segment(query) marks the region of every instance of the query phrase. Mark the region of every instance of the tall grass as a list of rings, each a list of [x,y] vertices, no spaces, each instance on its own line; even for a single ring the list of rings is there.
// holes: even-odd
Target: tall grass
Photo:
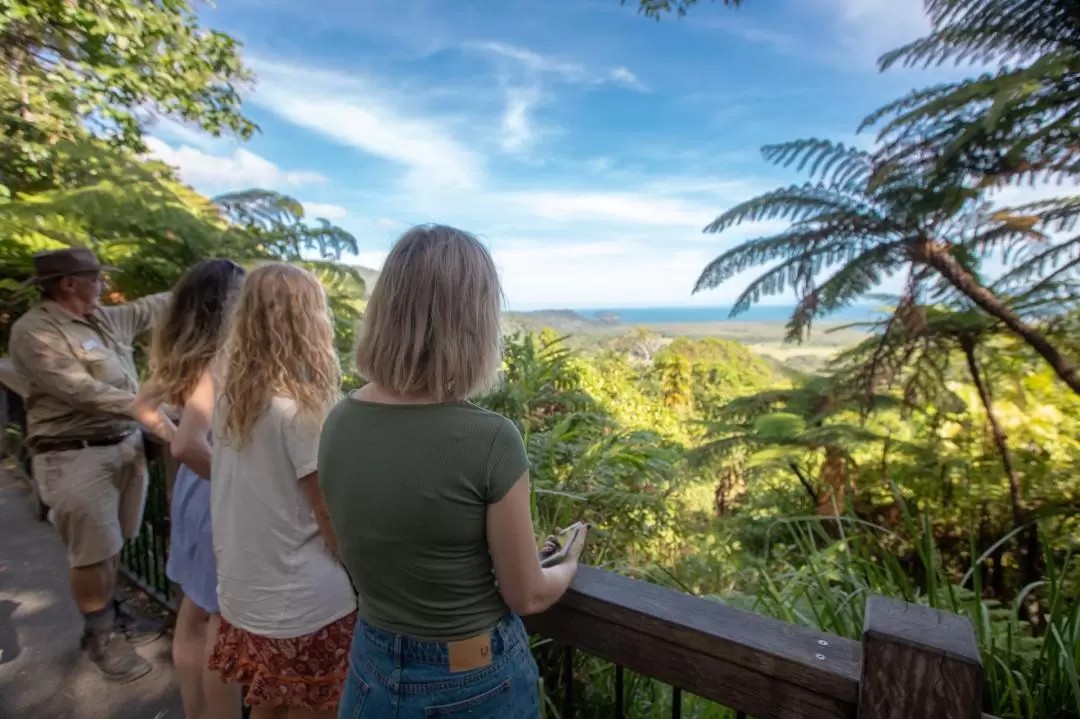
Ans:
[[[788,622],[859,640],[862,633],[866,597],[875,594],[929,606],[966,617],[972,622],[983,659],[985,675],[984,711],[1005,719],[1080,719],[1080,601],[1080,563],[1071,552],[1045,553],[1046,576],[1024,588],[1008,602],[982,598],[982,567],[995,548],[985,551],[960,577],[947,570],[933,538],[933,524],[929,516],[909,517],[904,536],[854,518],[827,519],[806,517],[783,520],[775,524],[768,562],[745,577],[741,593],[721,599]],[[574,659],[574,680],[578,716],[602,718],[614,715],[615,669],[609,663],[577,653]],[[671,717],[672,689],[657,681],[627,673],[624,682],[626,717]],[[560,717],[563,655],[549,647],[537,647],[546,669],[546,717]],[[701,719],[735,719],[734,711],[684,693],[683,716]],[[1040,609],[1038,627],[1027,621],[1026,605],[1036,600]],[[661,572],[646,574],[661,579]]]
[[[1071,552],[1055,555],[1044,549],[1047,570],[1043,579],[1024,588],[1008,603],[982,597],[983,566],[993,548],[975,559],[972,568],[958,578],[945,571],[933,538],[933,526],[928,514],[916,519],[908,516],[907,542],[880,527],[846,520],[795,519],[785,521],[785,547],[777,568],[761,577],[754,609],[777,618],[858,640],[863,625],[865,598],[874,593],[953,612],[971,620],[982,653],[985,675],[984,711],[1009,719],[1080,719],[1080,605],[1077,601],[1080,567]],[[895,554],[902,544],[913,550],[915,570]],[[1037,602],[1038,626],[1027,621],[1026,603]]]

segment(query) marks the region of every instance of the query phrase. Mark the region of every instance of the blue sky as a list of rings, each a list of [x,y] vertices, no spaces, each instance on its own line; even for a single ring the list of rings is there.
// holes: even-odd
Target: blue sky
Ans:
[[[616,0],[319,0],[220,0],[219,7],[203,11],[203,22],[240,38],[259,82],[246,95],[246,111],[262,131],[248,143],[214,139],[168,122],[154,124],[151,151],[180,168],[183,179],[208,194],[259,186],[286,192],[304,202],[310,214],[326,217],[354,233],[361,246],[358,262],[377,267],[400,231],[420,222],[444,222],[478,233],[494,253],[511,308],[723,305],[743,289],[739,277],[713,292],[690,296],[697,274],[715,254],[745,238],[782,228],[775,223],[740,227],[721,236],[703,235],[700,229],[730,205],[796,178],[763,162],[758,151],[763,144],[814,136],[869,143],[853,134],[862,116],[883,102],[940,78],[940,73],[905,71],[877,74],[874,61],[880,53],[926,32],[920,0],[751,0],[738,12],[705,1],[684,18],[652,22]]]

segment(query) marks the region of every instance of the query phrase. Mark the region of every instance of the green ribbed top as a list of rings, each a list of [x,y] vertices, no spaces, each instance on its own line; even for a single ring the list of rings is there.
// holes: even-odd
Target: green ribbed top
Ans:
[[[323,429],[319,454],[319,476],[344,563],[360,593],[360,616],[376,627],[422,639],[444,641],[468,638],[490,629],[510,612],[497,590],[486,538],[486,506],[501,499],[529,467],[521,434],[508,419],[467,402],[426,405],[387,405],[349,398],[339,403],[329,415]]]

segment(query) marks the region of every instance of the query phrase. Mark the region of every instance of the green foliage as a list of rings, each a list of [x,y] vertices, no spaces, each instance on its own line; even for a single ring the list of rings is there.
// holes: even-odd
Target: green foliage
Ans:
[[[348,354],[364,283],[354,268],[335,263],[342,254],[357,252],[355,237],[323,220],[314,225],[305,220],[302,206],[293,198],[263,190],[248,190],[211,201],[173,179],[169,170],[159,164],[137,161],[127,154],[94,141],[71,145],[67,151],[81,154],[97,165],[96,180],[70,189],[52,189],[0,201],[0,257],[5,258],[0,273],[0,335],[5,345],[9,324],[32,300],[36,290],[19,285],[31,273],[33,252],[65,246],[90,246],[103,262],[123,270],[110,277],[113,301],[168,290],[187,267],[207,257],[227,257],[248,265],[269,260],[299,263],[318,273],[326,285],[339,330],[339,350]]]
[[[57,171],[71,165],[52,148],[57,140],[82,141],[91,133],[127,150],[142,151],[143,132],[149,119],[156,115],[191,123],[213,134],[231,132],[247,138],[257,128],[240,114],[239,87],[252,79],[239,58],[239,42],[227,35],[201,27],[190,4],[182,0],[163,2],[137,2],[133,0],[44,1],[2,0],[0,6],[0,52],[6,71],[0,85],[0,121],[4,129],[0,153],[0,183],[15,192],[40,190],[57,185]]]
[[[679,446],[654,432],[622,425],[601,404],[584,391],[584,376],[573,354],[562,345],[560,338],[552,335],[515,335],[506,340],[503,372],[498,386],[479,403],[514,420],[522,430],[530,457],[535,520],[540,531],[547,532],[583,519],[595,525],[589,540],[595,563],[633,564],[656,556],[673,536],[675,516],[666,501],[676,487],[677,470],[681,462]]]
[[[756,435],[766,440],[784,442],[793,440],[806,431],[806,422],[804,418],[794,414],[781,412],[762,415],[754,421],[753,430]]]
[[[729,399],[717,411],[731,445],[719,452],[718,424],[702,437],[697,406],[669,409],[658,391],[656,372],[620,354],[584,355],[568,350],[557,335],[508,337],[502,381],[481,403],[514,418],[524,432],[532,465],[536,524],[539,532],[583,518],[597,525],[588,562],[796,623],[855,638],[861,633],[863,600],[870,592],[931,605],[972,617],[987,666],[986,710],[1003,717],[1076,716],[1071,686],[1079,642],[1076,603],[1080,574],[1070,554],[1080,527],[1061,501],[1080,496],[1080,399],[1053,390],[1052,375],[1014,344],[983,352],[984,370],[995,382],[995,409],[1017,448],[1032,508],[1037,507],[1046,552],[1040,584],[1017,585],[1019,551],[1012,548],[1006,482],[956,345],[934,345],[945,368],[942,391],[912,407],[896,388],[882,384],[872,402],[866,403],[866,387],[850,378],[845,369],[858,353],[846,357],[833,377],[803,379]],[[581,716],[608,716],[613,708],[612,666],[579,653],[572,659]],[[661,683],[628,673],[625,681],[627,716],[669,716],[672,692]],[[676,341],[660,352],[696,364],[723,359],[737,367],[746,350],[730,344]],[[1002,342],[993,323],[935,308],[922,308],[922,322],[936,331],[985,331],[987,342]],[[799,518],[822,507],[817,498],[808,503],[806,486],[834,501],[836,475],[847,493],[840,517],[826,520]],[[561,653],[539,646],[550,698],[561,696]],[[735,717],[728,709],[690,696],[683,697],[683,716]],[[1041,628],[1026,620],[1028,606],[1037,600],[1046,619]],[[830,448],[845,470],[829,476]]]
[[[678,338],[656,354],[654,363],[649,375],[658,385],[665,404],[670,407],[693,408],[697,416],[708,419],[713,417],[719,407],[732,398],[754,389],[767,386],[780,378],[769,364],[738,343],[719,339],[693,340]]]
[[[1024,588],[1011,603],[982,598],[983,565],[990,555],[975,556],[973,566],[958,579],[947,571],[935,545],[934,529],[928,515],[914,516],[905,509],[907,538],[882,528],[851,520],[838,524],[842,533],[839,541],[818,521],[794,520],[785,524],[784,539],[771,547],[778,564],[758,586],[757,599],[750,607],[784,620],[858,640],[862,634],[864,601],[871,593],[923,604],[968,617],[974,626],[986,670],[985,710],[999,716],[1027,719],[1080,716],[1080,684],[1076,683],[1080,666],[1080,603],[1076,602],[1080,581],[1080,568],[1071,553],[1047,558],[1048,575],[1037,583]],[[1022,619],[1024,604],[1039,594],[1044,611],[1041,631]]]

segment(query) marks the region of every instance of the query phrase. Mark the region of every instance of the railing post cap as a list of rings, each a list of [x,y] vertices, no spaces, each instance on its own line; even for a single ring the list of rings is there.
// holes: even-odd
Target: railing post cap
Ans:
[[[871,596],[867,600],[863,633],[863,643],[878,640],[901,643],[923,650],[937,652],[959,662],[982,666],[982,660],[972,624],[968,619],[952,613],[881,596]]]

